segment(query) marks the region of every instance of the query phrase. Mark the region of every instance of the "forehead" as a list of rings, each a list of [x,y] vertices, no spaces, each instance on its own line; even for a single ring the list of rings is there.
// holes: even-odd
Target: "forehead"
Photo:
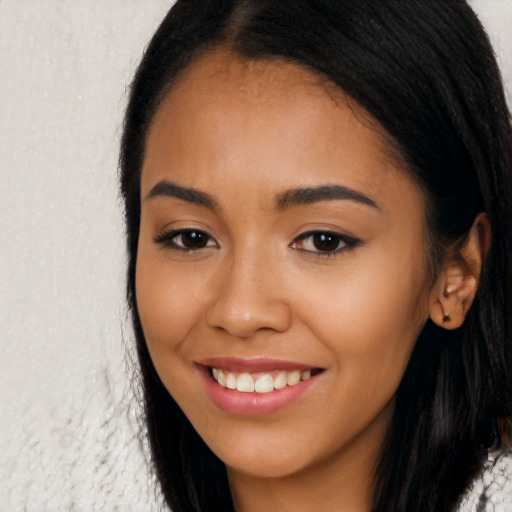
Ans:
[[[266,179],[269,171],[273,171],[272,181],[279,190],[279,176],[283,177],[283,188],[291,175],[297,185],[308,186],[316,185],[318,181],[331,182],[334,168],[351,172],[351,185],[363,189],[369,194],[380,190],[390,171],[397,172],[396,159],[392,158],[392,149],[383,135],[383,128],[359,105],[328,80],[303,67],[283,59],[261,60],[244,60],[222,50],[202,56],[191,65],[174,85],[156,112],[148,135],[142,179],[142,193],[149,188],[148,177],[155,183],[155,169],[170,171],[185,185],[207,188],[220,176],[214,170],[219,164],[231,169],[239,165],[239,172],[231,176],[242,186],[247,179],[254,188],[259,178]],[[241,172],[253,168],[254,162],[262,164],[259,172]]]
[[[315,110],[321,112],[326,109],[331,110],[340,106],[348,106],[359,122],[374,130],[384,150],[387,145],[382,136],[384,130],[375,119],[331,81],[304,67],[281,58],[274,58],[255,60],[244,59],[223,50],[218,50],[201,56],[190,65],[173,85],[153,119],[153,124],[168,104],[186,104],[187,108],[206,108],[210,106],[217,109],[236,106],[236,102],[249,103],[252,107],[290,109],[295,102],[296,110],[307,109],[314,103]]]
[[[173,90],[187,89],[193,82],[196,94],[202,91],[207,94],[215,93],[219,89],[228,94],[243,98],[247,101],[271,101],[278,102],[296,92],[308,93],[314,96],[324,95],[330,82],[305,68],[294,63],[281,58],[272,58],[255,60],[242,58],[223,50],[219,50],[203,55],[193,62],[178,81]],[[332,86],[333,91],[337,90]]]

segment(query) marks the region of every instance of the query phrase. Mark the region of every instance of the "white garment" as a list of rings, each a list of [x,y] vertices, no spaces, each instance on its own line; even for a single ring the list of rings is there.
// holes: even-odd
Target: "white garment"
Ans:
[[[485,468],[479,478],[477,478],[471,487],[470,491],[465,495],[461,503],[460,512],[512,512],[512,455],[510,453],[497,457],[490,455]]]

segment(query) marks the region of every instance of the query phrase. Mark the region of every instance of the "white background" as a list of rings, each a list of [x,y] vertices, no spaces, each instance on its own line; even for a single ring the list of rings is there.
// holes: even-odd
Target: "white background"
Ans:
[[[130,385],[131,368],[128,356],[133,339],[125,326],[124,286],[125,264],[122,211],[117,184],[117,154],[126,89],[144,47],[173,0],[0,0],[0,429],[0,511],[85,510],[156,510],[160,507],[152,491],[154,478],[147,470],[136,420],[137,404]],[[512,89],[512,0],[477,0],[472,2],[491,34],[508,87]]]

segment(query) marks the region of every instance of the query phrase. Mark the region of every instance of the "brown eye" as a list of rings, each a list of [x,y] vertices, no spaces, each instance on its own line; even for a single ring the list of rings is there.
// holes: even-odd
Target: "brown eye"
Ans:
[[[329,233],[319,233],[311,235],[311,242],[315,249],[322,252],[331,252],[337,250],[342,242],[339,236]]]
[[[217,244],[213,238],[206,232],[199,230],[187,229],[189,230],[174,230],[163,234],[155,238],[155,242],[168,248],[180,251],[194,251],[209,247],[216,247]]]
[[[175,243],[187,249],[198,249],[206,247],[210,239],[208,235],[201,231],[185,231],[175,236]],[[180,242],[177,241],[181,238]]]
[[[354,248],[359,245],[361,241],[350,236],[343,234],[325,231],[314,231],[303,233],[292,242],[291,248],[322,256],[332,255],[333,256],[340,252]]]

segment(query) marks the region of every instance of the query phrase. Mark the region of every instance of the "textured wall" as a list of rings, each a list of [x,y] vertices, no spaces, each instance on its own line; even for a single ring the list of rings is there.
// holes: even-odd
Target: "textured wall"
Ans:
[[[130,388],[130,332],[125,329],[123,228],[116,178],[118,140],[126,87],[146,42],[172,0],[0,0],[0,222],[0,345],[0,511],[83,510],[159,510],[152,479],[145,462],[136,419],[137,403]],[[493,37],[508,85],[512,89],[512,0],[478,0],[474,2]]]
[[[117,151],[126,86],[150,36],[172,1],[156,0],[0,0],[0,114],[2,134],[0,138],[0,216],[1,220],[0,281],[1,354],[0,359],[0,511],[83,510],[154,510],[151,485],[137,438],[134,402],[130,392],[121,327],[124,321],[124,272],[125,264],[122,217],[117,188]]]

